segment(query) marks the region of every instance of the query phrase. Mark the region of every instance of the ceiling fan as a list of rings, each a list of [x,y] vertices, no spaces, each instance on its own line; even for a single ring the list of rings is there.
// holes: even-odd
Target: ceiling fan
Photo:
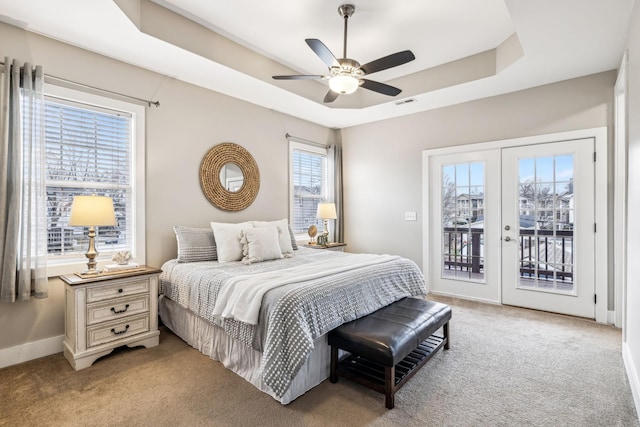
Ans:
[[[324,98],[323,103],[329,103],[335,101],[339,95],[344,95],[353,93],[361,86],[366,89],[389,96],[395,96],[400,93],[401,89],[382,83],[364,78],[365,75],[371,74],[407,63],[415,59],[414,54],[409,50],[398,52],[378,59],[363,65],[356,61],[347,57],[347,36],[348,20],[353,14],[356,6],[349,4],[343,4],[338,9],[339,14],[344,18],[344,31],[343,58],[337,59],[327,47],[319,39],[305,39],[307,44],[314,52],[329,68],[329,75],[282,75],[272,76],[275,80],[328,80],[330,89]]]

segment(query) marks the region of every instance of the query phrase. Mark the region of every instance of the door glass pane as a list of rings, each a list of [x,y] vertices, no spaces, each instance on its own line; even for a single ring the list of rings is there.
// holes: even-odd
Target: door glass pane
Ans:
[[[485,185],[484,162],[443,165],[441,170],[442,176],[441,201],[442,211],[442,277],[473,281],[484,282],[484,201]]]
[[[548,183],[554,181],[554,157],[542,157],[534,159],[534,163],[535,175],[537,182],[543,182]]]
[[[518,164],[519,188],[519,211],[520,215],[519,234],[519,279],[516,287],[526,289],[562,293],[575,294],[573,275],[574,263],[573,255],[575,246],[574,235],[574,160],[573,155],[559,155],[559,156],[519,159]]]

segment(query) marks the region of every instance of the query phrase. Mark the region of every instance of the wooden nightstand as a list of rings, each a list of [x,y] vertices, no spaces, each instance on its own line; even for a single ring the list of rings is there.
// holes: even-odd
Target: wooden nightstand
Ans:
[[[344,248],[346,247],[346,243],[330,243],[326,245],[310,244],[303,245],[308,248],[319,249],[323,249],[337,251],[344,252]]]
[[[156,268],[145,267],[134,271],[103,275],[87,278],[82,278],[76,274],[60,276],[65,285],[65,324],[64,355],[75,370],[87,368],[97,359],[112,352],[114,348],[125,345],[132,347],[138,346],[153,347],[159,344],[158,317],[158,277],[162,270]]]

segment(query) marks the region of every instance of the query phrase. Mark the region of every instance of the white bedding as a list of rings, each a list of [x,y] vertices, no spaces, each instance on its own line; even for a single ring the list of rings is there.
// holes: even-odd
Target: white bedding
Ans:
[[[290,267],[281,270],[269,271],[261,273],[239,275],[229,278],[219,291],[213,311],[213,315],[227,319],[231,319],[252,325],[257,325],[264,294],[275,288],[295,283],[301,283],[338,273],[391,261],[400,258],[387,255],[355,254],[353,256],[345,257],[324,259],[306,264]]]

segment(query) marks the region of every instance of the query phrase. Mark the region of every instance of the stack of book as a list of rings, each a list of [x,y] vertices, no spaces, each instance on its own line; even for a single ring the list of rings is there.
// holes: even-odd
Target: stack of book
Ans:
[[[104,269],[103,267],[103,272],[107,273],[108,272],[115,272],[131,270],[140,268],[139,264],[135,262],[129,262],[126,264],[111,264],[105,265]]]

